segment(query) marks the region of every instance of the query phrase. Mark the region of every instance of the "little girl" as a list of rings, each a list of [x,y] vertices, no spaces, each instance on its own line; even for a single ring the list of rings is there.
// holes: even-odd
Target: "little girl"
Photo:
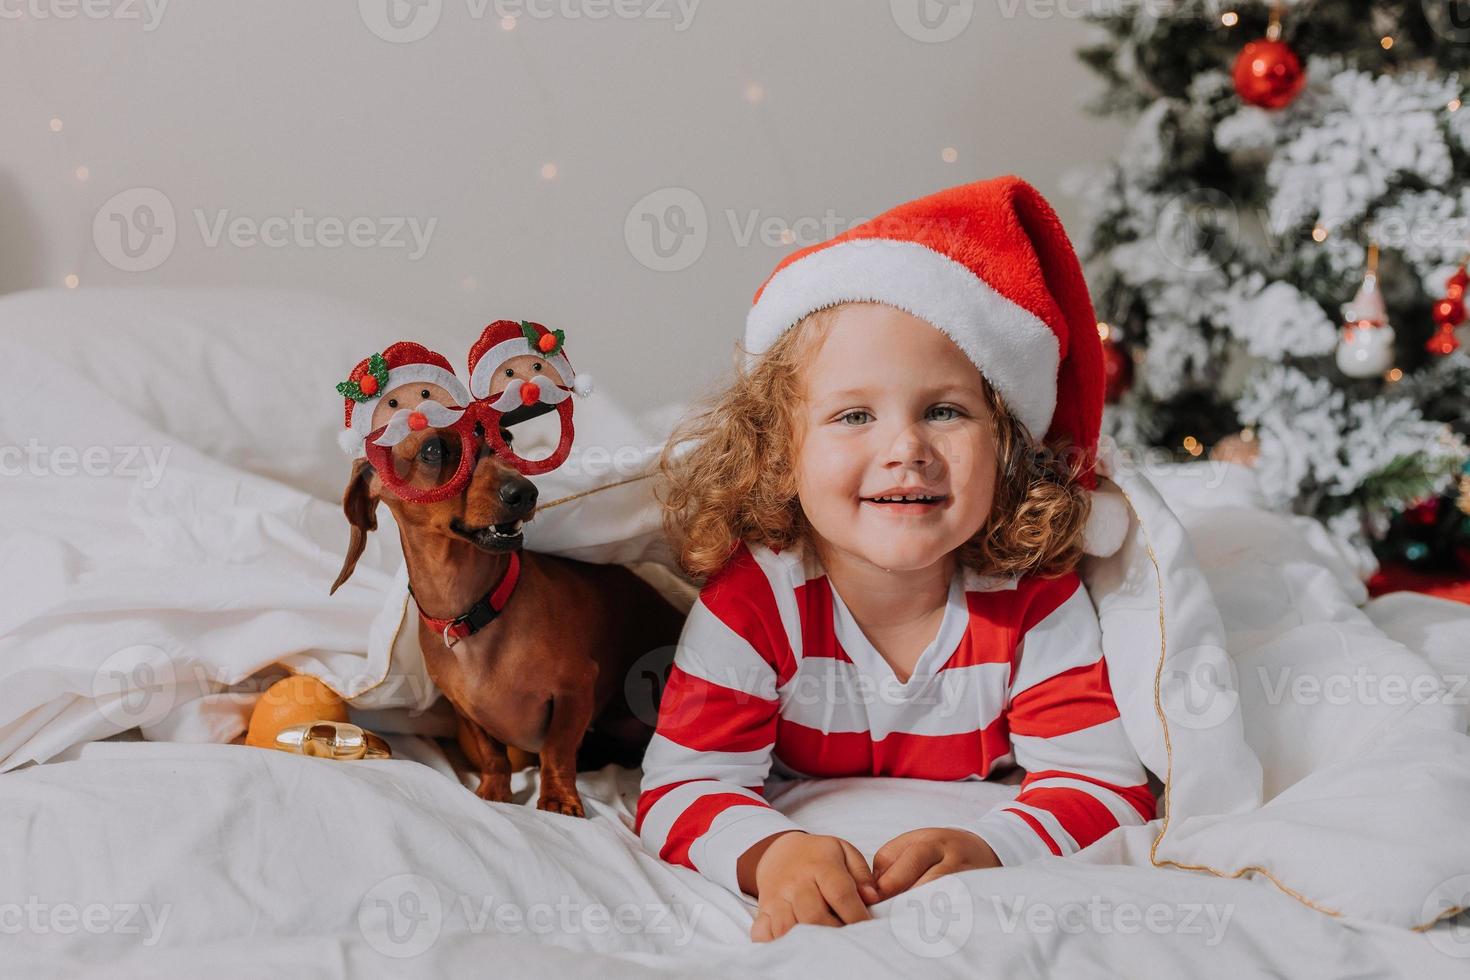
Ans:
[[[1097,617],[1075,568],[1097,526],[1089,527],[1094,460],[1103,400],[1102,354],[1096,321],[1076,257],[1053,211],[1034,187],[1004,176],[914,201],[783,261],[758,294],[745,329],[746,362],[730,389],[676,433],[663,457],[666,525],[686,571],[705,582],[682,633],[645,763],[635,828],[649,850],[759,902],[751,937],[772,940],[799,923],[839,925],[869,918],[867,906],[947,873],[1073,853],[1117,827],[1152,820],[1156,804],[1111,695]],[[877,851],[871,870],[853,844],[807,832],[762,799],[771,770],[781,777],[893,776],[940,780],[981,779],[1026,770],[1018,797],[962,826],[926,827],[897,836]]]

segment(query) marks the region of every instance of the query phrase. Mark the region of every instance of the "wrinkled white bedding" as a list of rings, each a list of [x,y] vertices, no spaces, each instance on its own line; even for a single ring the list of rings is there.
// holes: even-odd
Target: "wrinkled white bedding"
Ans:
[[[517,777],[523,806],[488,806],[466,791],[426,732],[442,731],[422,669],[394,638],[397,538],[387,514],[350,584],[328,598],[347,533],[321,467],[346,472],[327,428],[296,416],[306,406],[341,414],[330,387],[342,367],[400,335],[360,314],[255,294],[25,294],[0,300],[1,446],[25,448],[24,465],[5,472],[0,547],[0,925],[9,965],[30,976],[89,966],[107,974],[193,976],[226,962],[240,972],[354,976],[379,973],[529,972],[882,975],[925,968],[970,977],[1056,973],[1463,976],[1470,959],[1467,916],[1411,932],[1470,900],[1470,751],[1464,678],[1470,671],[1470,609],[1418,596],[1369,601],[1317,525],[1255,508],[1248,471],[1166,467],[1147,474],[1186,529],[1222,618],[1245,737],[1262,767],[1264,808],[1176,822],[1169,858],[1214,872],[1154,866],[1159,823],[1112,835],[1077,857],[951,877],[877,908],[879,921],[837,931],[801,928],[771,947],[748,946],[749,903],[644,853],[629,828],[637,773],[611,768],[581,779],[594,818],[585,822],[534,812],[530,772]],[[241,731],[265,669],[279,663],[347,685],[399,755],[391,762],[336,764],[223,744]],[[947,808],[986,809],[1014,786],[847,780],[774,789],[771,797],[809,827],[847,835],[868,852],[905,828],[942,823]],[[632,561],[655,557],[646,510],[618,500],[637,484],[531,525],[531,546]],[[244,403],[211,397],[204,378],[154,371],[147,350],[213,349],[198,338],[215,330],[259,345],[202,374],[259,378],[252,432],[226,431]],[[606,405],[578,413],[579,445],[647,447],[650,432]],[[306,316],[320,362],[271,356]],[[543,498],[570,492],[610,475],[585,471],[542,482]],[[119,347],[117,358],[80,352],[87,337]],[[138,727],[152,742],[94,741]],[[134,373],[130,384],[107,373],[119,362]]]

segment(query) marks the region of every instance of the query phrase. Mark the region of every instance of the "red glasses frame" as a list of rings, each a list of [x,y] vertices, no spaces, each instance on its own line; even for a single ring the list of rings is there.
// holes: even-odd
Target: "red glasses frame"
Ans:
[[[568,397],[556,406],[561,425],[561,436],[556,449],[543,460],[526,460],[512,450],[501,435],[503,413],[491,407],[487,401],[477,400],[463,410],[463,415],[450,426],[438,427],[441,432],[453,433],[460,438],[460,459],[455,472],[445,484],[428,488],[414,486],[398,478],[394,460],[394,447],[378,445],[374,441],[387,429],[386,425],[377,428],[366,438],[365,455],[380,476],[400,498],[413,503],[434,503],[458,495],[467,484],[480,454],[481,445],[488,444],[494,454],[523,475],[532,476],[548,472],[566,461],[574,436],[572,400]]]

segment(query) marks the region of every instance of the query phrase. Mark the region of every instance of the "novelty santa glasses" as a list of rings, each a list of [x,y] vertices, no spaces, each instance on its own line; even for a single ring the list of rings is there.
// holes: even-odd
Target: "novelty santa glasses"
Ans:
[[[404,500],[429,503],[461,492],[485,446],[506,463],[528,477],[551,471],[567,460],[574,435],[572,394],[590,394],[590,378],[575,374],[563,348],[564,334],[534,323],[503,320],[488,325],[469,353],[470,385],[466,388],[443,356],[416,343],[399,342],[359,363],[346,382],[336,385],[346,405],[341,444],[351,456],[366,456],[382,477]],[[526,459],[513,450],[504,437],[505,428],[553,410],[559,415],[560,435],[556,448],[544,459]]]

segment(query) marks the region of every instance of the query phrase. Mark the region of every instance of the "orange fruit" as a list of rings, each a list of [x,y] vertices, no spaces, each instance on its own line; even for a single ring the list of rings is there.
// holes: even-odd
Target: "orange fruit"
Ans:
[[[283,729],[292,725],[324,720],[345,722],[349,720],[346,701],[317,678],[302,674],[289,677],[274,684],[264,692],[254,707],[245,740],[246,744],[262,748],[273,748],[276,735]]]

